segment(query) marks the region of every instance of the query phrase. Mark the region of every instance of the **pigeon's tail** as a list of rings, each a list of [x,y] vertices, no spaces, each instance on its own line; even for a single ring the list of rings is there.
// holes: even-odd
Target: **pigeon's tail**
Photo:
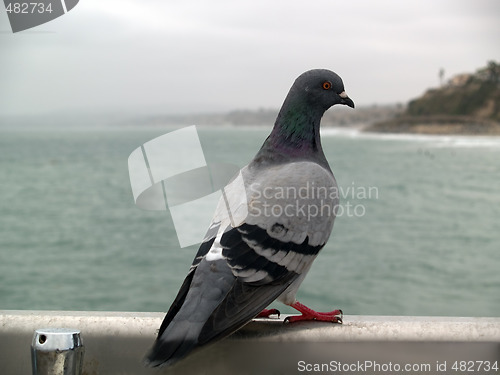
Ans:
[[[170,366],[187,355],[193,350],[229,335],[247,323],[258,314],[284,291],[295,279],[298,274],[290,273],[281,279],[279,283],[271,283],[263,285],[251,285],[240,280],[235,277],[225,260],[208,261],[204,259],[187,276],[176,298],[163,322],[154,345],[144,361],[150,367],[165,366]]]
[[[200,344],[199,337],[205,324],[215,309],[224,299],[234,283],[235,277],[225,262],[220,260],[212,262],[203,261],[188,274],[175,300],[167,314],[160,328],[157,339],[145,359],[145,364],[151,367],[168,366],[173,364],[188,354]]]
[[[159,337],[145,359],[145,364],[150,367],[167,366],[173,364],[191,352],[197,345],[197,341],[199,333],[203,324],[190,325],[186,322],[182,322],[185,324],[173,324],[169,337]]]

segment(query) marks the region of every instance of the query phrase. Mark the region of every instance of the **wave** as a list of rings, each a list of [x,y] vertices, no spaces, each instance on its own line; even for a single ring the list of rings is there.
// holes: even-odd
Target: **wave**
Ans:
[[[438,147],[487,148],[496,148],[500,149],[500,136],[482,136],[460,135],[436,135],[420,134],[398,133],[386,133],[364,132],[362,127],[333,127],[331,128],[325,128],[321,129],[321,135],[324,137],[336,136],[338,137],[368,139],[380,140],[399,141],[424,142],[431,146]]]

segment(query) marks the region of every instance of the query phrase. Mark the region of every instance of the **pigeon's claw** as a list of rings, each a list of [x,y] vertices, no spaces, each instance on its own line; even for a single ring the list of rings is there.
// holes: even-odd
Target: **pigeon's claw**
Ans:
[[[343,320],[343,313],[341,309],[334,310],[330,312],[317,312],[300,303],[301,302],[296,302],[289,306],[291,306],[303,314],[302,315],[296,316],[289,316],[285,318],[284,323],[292,323],[300,321],[320,321],[337,323],[342,324]]]
[[[270,318],[271,315],[277,315],[278,319],[280,316],[280,311],[276,309],[264,309],[264,310],[260,312],[257,316],[257,318]]]
[[[284,323],[293,323],[301,321],[319,321],[336,323],[343,324],[342,316],[338,310],[333,311],[328,313],[325,313],[314,315],[305,314],[296,316],[289,316],[285,318]]]

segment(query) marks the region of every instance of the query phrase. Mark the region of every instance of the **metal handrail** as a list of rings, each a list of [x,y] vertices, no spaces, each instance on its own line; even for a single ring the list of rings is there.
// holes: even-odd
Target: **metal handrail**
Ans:
[[[460,361],[466,361],[474,367],[477,361],[497,361],[500,368],[500,318],[477,317],[345,316],[343,325],[315,322],[283,324],[283,319],[256,319],[228,338],[194,353],[170,369],[153,372],[142,365],[142,359],[154,340],[165,313],[40,311],[0,311],[0,374],[31,374],[30,346],[35,330],[41,328],[75,328],[79,330],[85,345],[84,374],[144,374],[159,373],[178,374],[215,373],[219,374],[232,373],[247,374],[254,373],[317,373],[315,367],[326,371],[353,369],[355,365],[365,373],[384,373],[383,365],[395,364],[416,366],[428,364],[432,368],[421,368],[419,372],[443,374],[437,367],[446,363],[448,372],[455,362],[460,367]]]

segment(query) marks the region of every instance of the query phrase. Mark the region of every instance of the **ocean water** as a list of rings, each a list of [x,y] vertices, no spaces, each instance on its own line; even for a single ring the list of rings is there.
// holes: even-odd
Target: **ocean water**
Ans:
[[[341,211],[328,244],[323,249],[298,293],[299,300],[313,308],[326,311],[341,307],[345,314],[484,316],[500,316],[500,138],[486,137],[378,135],[326,128],[323,132],[323,147],[341,189]],[[175,297],[197,249],[193,246],[181,250],[169,212],[142,211],[134,205],[127,167],[127,159],[131,152],[145,142],[173,130],[159,127],[109,127],[0,128],[0,309],[148,311],[166,311]],[[200,138],[207,162],[230,162],[243,166],[253,157],[271,128],[214,128],[198,127]],[[282,312],[292,313],[290,308],[274,303]]]

